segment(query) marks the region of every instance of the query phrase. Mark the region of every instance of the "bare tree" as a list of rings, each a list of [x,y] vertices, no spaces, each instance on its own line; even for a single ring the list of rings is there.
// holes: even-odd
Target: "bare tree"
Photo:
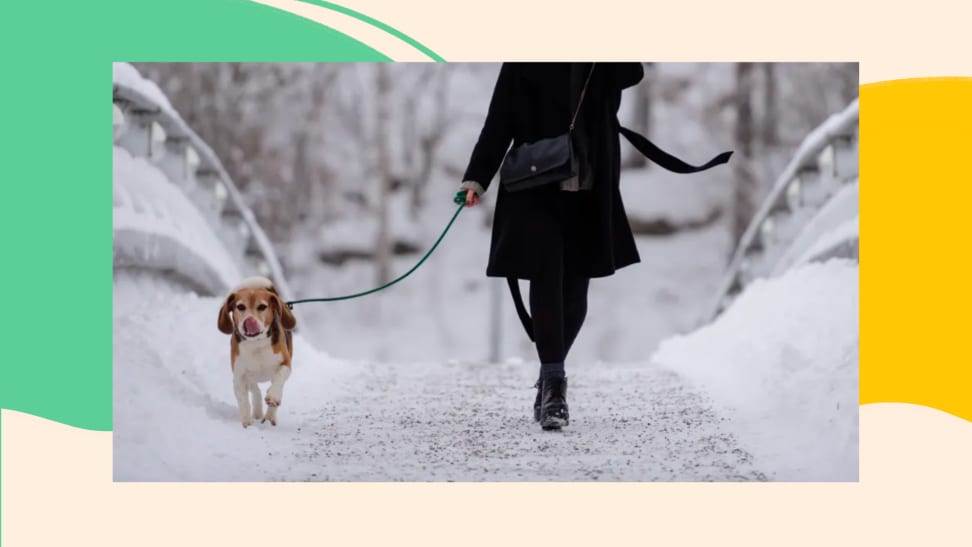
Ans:
[[[651,111],[653,97],[654,63],[644,63],[645,69],[645,75],[641,82],[635,87],[634,110],[632,124],[632,129],[650,138],[652,112]],[[650,165],[644,155],[637,153],[628,153],[621,168],[643,168]]]
[[[447,134],[450,127],[449,91],[449,75],[452,69],[436,70],[430,81],[434,82],[434,102],[436,106],[432,121],[419,137],[412,148],[416,151],[418,159],[409,184],[412,190],[410,204],[410,215],[416,219],[425,203],[425,192],[431,179],[432,173],[438,159],[438,151]],[[412,143],[406,143],[407,147]]]
[[[377,202],[378,229],[375,254],[376,260],[376,280],[378,284],[387,283],[390,279],[391,244],[388,200],[392,184],[392,177],[388,147],[388,129],[390,125],[390,87],[389,68],[386,63],[377,63],[375,67],[375,93],[374,98],[376,109],[373,138],[376,153],[374,171],[378,183]]]
[[[733,198],[733,212],[732,233],[734,240],[738,242],[755,212],[756,192],[757,194],[756,181],[751,164],[753,157],[754,125],[752,104],[753,86],[753,63],[737,63],[735,73],[735,85],[736,89],[734,98],[736,115],[734,134],[736,157],[733,163],[735,183]]]
[[[762,123],[762,142],[769,147],[778,144],[779,138],[778,131],[779,115],[778,108],[779,104],[778,97],[776,72],[774,63],[761,63],[764,79],[764,105]]]
[[[316,150],[323,148],[325,128],[324,114],[329,96],[332,94],[339,71],[337,66],[329,64],[315,64],[310,94],[311,100],[308,124],[311,129],[310,145]],[[326,221],[334,216],[334,210],[337,200],[337,189],[332,171],[324,161],[313,161],[308,157],[308,165],[313,171],[308,181],[309,186],[306,193],[309,211],[307,217],[315,222]]]

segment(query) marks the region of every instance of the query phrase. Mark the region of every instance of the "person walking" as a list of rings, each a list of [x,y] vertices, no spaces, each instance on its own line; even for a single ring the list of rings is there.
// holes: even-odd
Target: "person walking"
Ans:
[[[620,126],[617,116],[623,90],[637,84],[645,74],[641,63],[504,63],[499,71],[485,120],[460,185],[468,206],[476,206],[502,164],[503,170],[495,207],[486,276],[507,278],[517,311],[529,337],[534,340],[540,364],[533,416],[544,430],[557,430],[569,424],[565,362],[587,316],[587,297],[590,279],[610,276],[618,269],[639,262],[640,258],[620,195],[620,134],[624,134],[643,154],[676,172],[696,172],[729,160],[726,152],[702,167],[691,166],[655,148],[646,139]],[[548,159],[569,157],[570,167],[559,176],[530,178],[545,170]],[[522,302],[518,283],[519,279],[529,280],[529,314]],[[570,149],[567,157],[561,153],[567,141]]]

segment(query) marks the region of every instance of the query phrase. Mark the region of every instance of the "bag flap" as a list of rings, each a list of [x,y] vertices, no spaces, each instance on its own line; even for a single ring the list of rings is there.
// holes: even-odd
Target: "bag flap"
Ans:
[[[570,135],[566,133],[561,135],[529,143],[522,144],[509,150],[501,168],[501,180],[505,182],[514,182],[535,176],[564,166],[571,162]]]

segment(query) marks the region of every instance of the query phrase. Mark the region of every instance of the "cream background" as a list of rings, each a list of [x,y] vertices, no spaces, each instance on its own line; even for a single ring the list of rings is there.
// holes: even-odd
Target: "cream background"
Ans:
[[[969,545],[970,530],[965,523],[972,484],[972,424],[934,409],[900,404],[878,404],[861,407],[861,483],[837,484],[255,484],[112,484],[111,433],[86,431],[12,411],[2,410],[2,543],[9,546],[94,544],[103,545],[276,545],[383,543],[519,544],[550,540],[551,533],[540,528],[548,504],[561,514],[554,543],[591,545],[640,544],[726,544],[732,540],[749,545]],[[568,2],[492,0],[484,3],[413,1],[346,0],[339,2],[402,31],[450,61],[599,59],[679,61],[800,60],[861,61],[861,83],[909,77],[972,75],[972,56],[967,55],[968,1],[884,2],[872,11],[868,2],[819,0],[810,6],[764,1],[647,3],[601,0],[587,8]],[[415,49],[344,16],[303,8],[306,15],[359,39],[397,60],[414,60]],[[263,0],[295,9],[293,0]]]
[[[298,15],[348,35],[384,54],[395,61],[425,61],[429,60],[426,55],[412,46],[384,31],[353,17],[323,7],[294,0],[251,0],[259,3]],[[373,17],[369,12],[363,12]]]
[[[598,59],[653,61],[861,61],[861,83],[912,77],[972,75],[968,21],[972,20],[972,2],[957,0],[888,1],[820,0],[797,3],[766,0],[647,2],[604,0],[588,3],[541,0],[492,0],[485,2],[343,0],[338,3],[375,18],[413,38],[449,61],[556,60]],[[374,43],[376,48],[396,60],[406,60]]]
[[[861,407],[861,474],[859,483],[704,484],[700,483],[448,484],[290,484],[112,483],[111,433],[82,430],[13,411],[2,411],[3,541],[4,546],[96,544],[101,545],[342,545],[371,542],[397,546],[407,540],[464,545],[535,544],[554,535],[557,545],[687,544],[725,544],[728,538],[742,539],[748,545],[969,545],[968,496],[972,489],[972,424],[944,412],[920,406],[887,403]],[[555,533],[539,528],[548,507],[555,507],[561,517]]]

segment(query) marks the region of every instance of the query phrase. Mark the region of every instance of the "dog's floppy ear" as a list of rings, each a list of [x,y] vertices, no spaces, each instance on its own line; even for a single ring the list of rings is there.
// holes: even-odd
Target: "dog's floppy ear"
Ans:
[[[281,323],[284,328],[288,330],[293,330],[296,326],[296,320],[289,307],[275,294],[271,294],[270,298],[277,311],[278,316],[281,318]]]
[[[218,327],[220,331],[226,334],[232,334],[234,330],[234,326],[230,316],[230,309],[236,298],[236,294],[234,292],[228,296],[226,301],[220,309],[218,319]]]

